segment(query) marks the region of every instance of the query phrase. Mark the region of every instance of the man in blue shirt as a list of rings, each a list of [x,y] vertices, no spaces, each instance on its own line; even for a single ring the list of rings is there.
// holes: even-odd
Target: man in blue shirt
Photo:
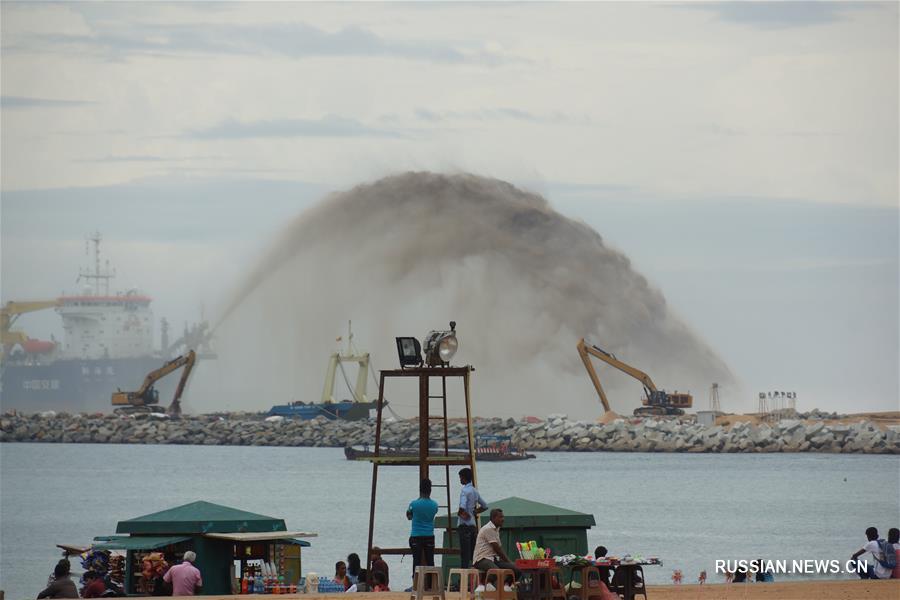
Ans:
[[[420,496],[409,504],[406,515],[412,522],[409,544],[413,557],[413,575],[417,566],[434,566],[434,551],[435,547],[434,526],[434,519],[438,509],[438,504],[430,498],[432,487],[431,479],[423,479],[420,483]]]
[[[460,546],[460,564],[463,569],[471,567],[477,534],[476,519],[477,515],[489,508],[489,507],[473,484],[473,474],[471,469],[467,467],[460,470],[459,479],[462,486],[460,496],[457,528]]]

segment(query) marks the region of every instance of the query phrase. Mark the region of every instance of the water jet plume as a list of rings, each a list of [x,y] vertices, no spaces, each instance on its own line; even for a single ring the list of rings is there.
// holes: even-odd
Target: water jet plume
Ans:
[[[711,382],[734,381],[726,365],[667,305],[663,294],[632,268],[628,257],[609,247],[592,227],[557,213],[543,197],[498,180],[467,174],[451,175],[421,172],[396,175],[331,195],[290,222],[257,267],[247,277],[225,311],[219,332],[220,361],[234,361],[229,393],[246,396],[256,409],[293,399],[316,400],[332,342],[352,317],[358,346],[370,351],[379,368],[396,367],[395,335],[422,337],[431,328],[444,328],[451,319],[458,322],[460,349],[454,362],[476,365],[476,413],[484,415],[513,416],[559,412],[593,420],[602,410],[574,346],[581,336],[650,374],[660,388],[694,391],[696,405]],[[638,405],[641,388],[637,382],[603,365],[596,366],[615,410],[625,415]],[[253,364],[254,380],[266,382],[261,388],[239,374]]]

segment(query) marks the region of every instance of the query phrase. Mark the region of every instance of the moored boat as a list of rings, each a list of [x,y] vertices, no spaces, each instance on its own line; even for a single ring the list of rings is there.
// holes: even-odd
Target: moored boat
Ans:
[[[476,437],[476,460],[486,462],[518,461],[537,458],[534,454],[528,453],[521,449],[513,447],[510,438],[506,436],[485,435]],[[381,457],[392,457],[399,461],[406,459],[413,461],[418,460],[418,448],[394,448],[382,449],[379,455]],[[368,460],[376,455],[367,445],[361,448],[349,446],[344,448],[345,457],[349,460]],[[448,451],[450,456],[465,454],[464,449],[452,449]],[[440,455],[438,449],[431,449],[434,453]]]

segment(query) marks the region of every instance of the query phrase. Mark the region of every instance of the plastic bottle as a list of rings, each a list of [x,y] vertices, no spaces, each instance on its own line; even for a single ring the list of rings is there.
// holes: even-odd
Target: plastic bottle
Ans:
[[[244,594],[244,595],[248,593],[248,579],[246,574],[242,577],[241,582],[241,592],[239,593]]]
[[[247,592],[245,593],[251,594],[255,593],[255,578],[252,571],[248,573],[247,580],[248,584],[247,585]]]

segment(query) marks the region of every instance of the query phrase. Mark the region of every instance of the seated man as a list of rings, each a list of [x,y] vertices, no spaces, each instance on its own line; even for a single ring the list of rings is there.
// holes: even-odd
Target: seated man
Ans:
[[[868,541],[862,549],[851,555],[851,560],[854,564],[861,555],[867,552],[871,553],[872,558],[872,562],[867,562],[865,571],[857,570],[859,577],[863,579],[891,579],[892,569],[887,567],[882,564],[885,557],[880,544],[876,527],[868,527],[865,532]]]
[[[501,545],[499,531],[504,521],[504,515],[502,509],[496,508],[490,511],[490,521],[479,530],[475,544],[472,563],[474,568],[485,573],[488,569],[500,568],[513,570],[517,579],[519,574],[514,564],[505,553]],[[511,583],[508,579],[505,583],[511,592]]]
[[[601,578],[606,585],[609,586],[611,573],[614,569],[604,566],[598,566],[597,568]],[[607,548],[601,545],[595,548],[594,557],[598,560],[605,559],[608,553]]]

